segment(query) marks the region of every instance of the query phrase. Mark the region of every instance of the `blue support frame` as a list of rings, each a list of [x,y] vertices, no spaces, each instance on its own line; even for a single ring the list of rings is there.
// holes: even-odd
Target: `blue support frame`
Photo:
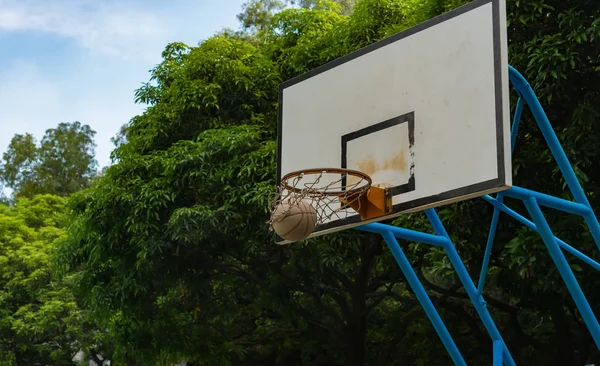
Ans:
[[[563,249],[600,272],[600,264],[554,235],[545,218],[540,205],[583,217],[599,250],[600,248],[600,224],[552,127],[537,97],[524,77],[509,65],[509,78],[519,96],[511,129],[511,151],[513,151],[523,109],[526,102],[533,115],[574,199],[574,202],[515,186],[494,196],[486,195],[481,198],[493,205],[494,209],[477,287],[475,285],[456,249],[434,209],[424,210],[434,230],[435,235],[379,223],[374,223],[361,226],[355,229],[380,234],[390,249],[400,268],[442,341],[454,363],[458,365],[467,365],[423,286],[399,244],[397,239],[419,242],[443,248],[447,255],[492,341],[493,357],[493,365],[516,365],[488,310],[483,295],[483,290],[500,215],[504,213],[538,233],[543,241],[597,346],[600,350],[600,325],[574,275],[563,252]],[[504,204],[504,197],[510,197],[523,201],[531,217],[530,221]]]

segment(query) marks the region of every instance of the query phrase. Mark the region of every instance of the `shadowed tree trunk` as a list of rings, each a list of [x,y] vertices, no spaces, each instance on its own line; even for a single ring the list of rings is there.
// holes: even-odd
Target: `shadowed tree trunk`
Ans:
[[[382,249],[381,238],[377,235],[369,235],[361,246],[361,263],[350,293],[351,297],[351,313],[346,328],[348,354],[347,365],[356,366],[363,365],[366,357],[367,321],[368,310],[367,309],[367,297],[369,281],[374,258],[376,254],[381,253]]]

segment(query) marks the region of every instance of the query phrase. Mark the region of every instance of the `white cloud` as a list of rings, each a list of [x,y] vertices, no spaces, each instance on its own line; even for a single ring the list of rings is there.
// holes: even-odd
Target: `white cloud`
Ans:
[[[73,39],[83,46],[92,50],[128,58],[137,57],[156,56],[156,45],[164,46],[169,36],[168,28],[157,15],[123,1],[113,2],[95,0],[0,0],[0,30],[11,31],[28,31],[49,33]]]

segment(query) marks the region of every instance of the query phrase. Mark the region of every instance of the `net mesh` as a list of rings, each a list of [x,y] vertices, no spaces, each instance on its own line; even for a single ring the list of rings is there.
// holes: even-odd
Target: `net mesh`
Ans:
[[[335,170],[322,170],[301,172],[289,175],[283,178],[274,198],[270,204],[271,217],[269,221],[270,225],[285,218],[291,209],[302,201],[308,202],[314,209],[317,215],[317,227],[333,220],[343,219],[356,214],[357,209],[350,206],[356,204],[360,210],[360,198],[370,190],[371,182],[368,176],[348,170],[337,169]]]

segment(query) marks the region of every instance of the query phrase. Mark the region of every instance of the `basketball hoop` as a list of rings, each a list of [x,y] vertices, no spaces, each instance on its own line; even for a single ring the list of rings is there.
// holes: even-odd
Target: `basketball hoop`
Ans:
[[[370,176],[362,172],[354,170],[337,168],[317,168],[296,171],[287,174],[281,179],[275,199],[271,203],[270,208],[271,218],[268,224],[284,239],[296,241],[309,236],[317,227],[326,223],[333,218],[342,219],[357,213],[365,220],[388,214],[392,211],[391,191],[385,188],[374,187]]]

